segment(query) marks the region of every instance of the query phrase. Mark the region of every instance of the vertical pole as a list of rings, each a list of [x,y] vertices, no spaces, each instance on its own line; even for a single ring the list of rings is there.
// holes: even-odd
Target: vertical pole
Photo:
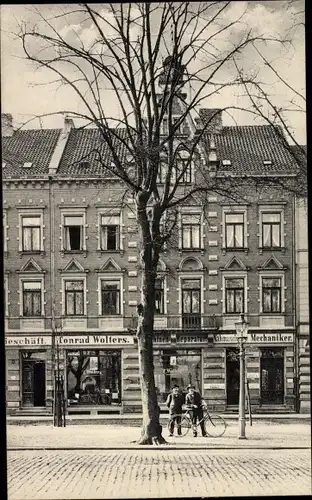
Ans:
[[[240,343],[240,354],[239,352],[240,360],[240,379],[239,402],[239,432],[238,439],[246,439],[245,430],[246,423],[245,420],[245,349],[241,340]]]

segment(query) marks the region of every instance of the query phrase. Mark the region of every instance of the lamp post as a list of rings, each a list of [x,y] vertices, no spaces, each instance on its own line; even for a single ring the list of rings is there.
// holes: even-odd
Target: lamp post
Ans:
[[[235,323],[236,332],[236,336],[239,347],[240,367],[240,374],[239,397],[239,430],[238,439],[246,439],[245,428],[246,424],[245,417],[245,344],[247,340],[248,336],[248,323],[245,321],[243,313],[240,319],[241,320]]]
[[[64,380],[61,374],[60,365],[60,361],[59,342],[57,336],[57,328],[55,328],[55,355],[54,378],[54,426],[61,427],[66,426],[65,416],[64,393]]]

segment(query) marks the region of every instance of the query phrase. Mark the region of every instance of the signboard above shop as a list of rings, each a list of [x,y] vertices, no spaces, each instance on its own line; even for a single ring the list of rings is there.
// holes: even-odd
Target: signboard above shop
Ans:
[[[130,335],[98,335],[94,334],[86,335],[69,335],[65,334],[56,336],[55,339],[59,346],[91,346],[96,347],[109,346],[120,347],[134,344],[134,337]],[[23,346],[27,347],[44,346],[52,346],[52,336],[34,335],[25,336],[24,334],[19,336],[6,336],[5,341],[5,347],[16,347]]]
[[[43,346],[51,346],[52,344],[52,340],[51,336],[34,335],[28,336],[22,335],[20,336],[6,336],[5,339],[5,346],[8,347],[13,347],[24,346],[28,347]]]
[[[292,344],[294,340],[293,333],[258,333],[248,333],[248,337],[246,343],[247,344]],[[218,334],[213,334],[214,344],[237,344],[237,339],[235,334],[231,333],[222,333]]]

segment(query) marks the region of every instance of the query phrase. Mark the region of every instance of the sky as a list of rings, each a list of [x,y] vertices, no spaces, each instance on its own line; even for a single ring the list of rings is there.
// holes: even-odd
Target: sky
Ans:
[[[15,124],[20,125],[32,117],[67,109],[80,112],[82,108],[79,99],[68,88],[46,85],[53,77],[44,70],[35,69],[33,62],[26,61],[20,39],[16,36],[22,23],[42,25],[38,22],[38,14],[34,13],[32,5],[7,5],[1,4],[1,89],[2,113],[11,113]],[[284,47],[276,43],[263,48],[265,54],[274,65],[287,84],[301,94],[305,94],[305,42],[304,29],[300,24],[304,7],[304,0],[295,0],[287,10],[287,1],[241,1],[233,0],[222,16],[221,23],[227,23],[239,18],[243,14],[241,22],[235,24],[226,34],[217,37],[218,50],[227,49],[230,43],[239,39],[246,27],[258,35],[280,37],[291,36],[292,43]],[[250,46],[241,55],[239,62],[244,72],[259,71],[259,77],[265,84],[277,107],[297,110],[287,112],[287,119],[297,141],[302,144],[306,144],[306,132],[305,101],[298,97],[292,102],[295,94],[270,71],[267,67],[256,60],[254,51]],[[74,30],[79,33],[80,39],[91,43],[94,36],[94,26],[89,22],[82,22],[80,15],[73,14],[68,18],[57,19],[56,29],[68,40],[72,40]],[[237,89],[228,86],[218,94],[204,100],[201,106],[214,108],[229,106],[247,107],[246,100]],[[249,113],[234,110],[224,116],[224,124],[229,125],[235,124],[242,125],[255,124],[254,119]],[[56,115],[32,121],[24,126],[28,128],[36,128],[40,126],[47,128],[62,128],[64,116]],[[104,109],[108,117],[116,114],[116,101],[113,95],[106,91],[102,96]],[[59,12],[60,7],[55,4],[36,5],[40,15],[46,17]],[[218,76],[225,81],[231,81],[230,67],[225,67]],[[197,70],[202,61],[198,58],[191,62],[191,69]],[[73,9],[75,5],[62,4],[60,8]],[[294,28],[294,22],[299,25]]]

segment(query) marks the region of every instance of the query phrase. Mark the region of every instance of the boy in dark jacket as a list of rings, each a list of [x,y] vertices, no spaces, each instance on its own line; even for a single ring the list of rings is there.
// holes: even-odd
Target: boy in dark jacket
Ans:
[[[178,435],[181,435],[181,419],[182,407],[184,403],[184,399],[182,394],[181,394],[177,385],[173,385],[172,392],[168,396],[166,402],[167,407],[168,405],[169,411],[169,418],[172,419],[170,423],[169,430],[169,437],[173,436],[175,422],[177,426]],[[178,415],[174,418],[171,418],[176,415]]]
[[[197,438],[197,430],[196,426],[197,420],[201,421],[200,424],[202,435],[203,437],[207,437],[207,434],[205,428],[204,422],[202,421],[203,417],[202,400],[200,393],[195,391],[195,387],[190,384],[187,388],[188,392],[186,395],[185,403],[187,407],[191,409],[192,420],[193,428],[193,436]]]

